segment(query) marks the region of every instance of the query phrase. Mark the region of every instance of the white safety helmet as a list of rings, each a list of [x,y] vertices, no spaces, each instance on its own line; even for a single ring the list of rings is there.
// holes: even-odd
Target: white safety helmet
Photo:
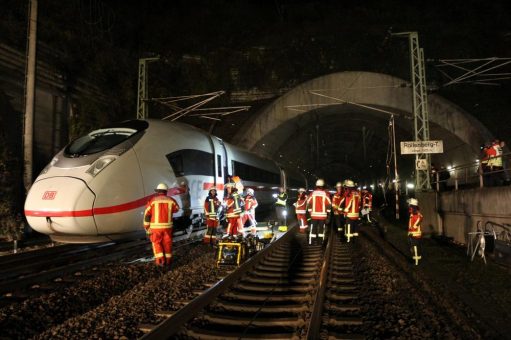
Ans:
[[[316,182],[316,186],[319,187],[323,187],[325,184],[323,179],[318,179]]]
[[[298,191],[299,193],[303,193],[307,191],[306,190],[305,188],[299,188]]]
[[[355,183],[351,180],[346,180],[345,182],[345,186],[348,187],[353,188],[351,187],[355,187]]]
[[[408,202],[410,206],[411,205],[418,206],[418,200],[414,198],[410,198]]]
[[[164,183],[159,183],[161,184],[158,184],[155,190],[156,191],[166,191],[168,190],[168,186]]]
[[[341,182],[337,182],[336,185],[336,187],[342,187],[342,183]]]
[[[247,190],[247,194],[252,195],[253,197],[254,193],[254,190],[252,188],[248,188]]]

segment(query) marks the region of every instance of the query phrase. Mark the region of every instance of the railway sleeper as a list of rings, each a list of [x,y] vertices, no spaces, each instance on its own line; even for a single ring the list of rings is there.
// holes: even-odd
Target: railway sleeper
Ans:
[[[246,292],[231,292],[223,293],[222,298],[227,299],[233,299],[237,301],[241,301],[260,302],[265,301],[273,303],[278,302],[311,303],[313,299],[312,295],[308,294],[298,293],[300,294],[273,294],[269,296],[265,296],[260,294],[254,294]]]
[[[243,304],[232,301],[218,301],[210,305],[211,310],[235,312],[249,312],[256,313],[254,312],[271,313],[292,313],[296,314],[305,312],[309,310],[309,307],[305,304],[290,304],[272,305],[250,304]]]
[[[355,292],[359,290],[358,287],[354,286],[333,286],[329,287],[329,289],[330,292],[341,293],[351,293]]]
[[[286,317],[256,318],[252,315],[242,316],[229,316],[213,313],[206,313],[202,318],[208,322],[223,326],[245,327],[252,326],[260,328],[267,328],[280,327],[297,329],[297,328],[305,326],[305,320],[300,317]]]
[[[240,340],[240,333],[232,334],[227,333],[220,331],[216,331],[200,329],[192,327],[186,330],[186,335],[194,339],[215,340]],[[253,340],[257,339],[280,340],[297,340],[300,338],[296,335],[293,336],[293,333],[274,333],[270,334],[264,333],[247,332],[243,334],[243,339]]]
[[[333,315],[329,314],[331,315],[328,315],[328,327],[334,327],[338,328],[343,327],[353,327],[362,326],[363,324],[363,320],[359,316],[355,317],[348,317],[344,316],[342,317]]]
[[[326,294],[326,298],[335,302],[336,301],[350,301],[358,299],[358,296],[355,294],[342,294],[329,291]]]
[[[245,283],[242,282],[235,285],[234,284],[234,288],[238,290],[243,290],[257,292],[264,292],[266,293],[270,291],[277,292],[307,292],[314,288],[312,285],[296,285],[283,283],[270,285],[266,285]]]
[[[249,276],[245,276],[240,282],[255,284],[301,284],[310,285],[318,281],[314,278],[306,278],[288,277],[290,276],[282,277],[267,277]]]
[[[345,277],[330,277],[329,280],[329,284],[332,285],[338,285],[353,284],[356,282],[353,276],[347,276]]]
[[[317,267],[311,268],[304,268],[300,267],[293,270],[293,275],[298,275],[298,274],[306,276],[311,275],[316,275],[316,274],[320,268],[318,265]],[[277,268],[268,266],[262,266],[258,264],[255,268],[256,273],[257,272],[267,272],[280,273],[287,272],[288,268],[287,267],[285,271],[281,268]]]
[[[330,313],[336,314],[345,313],[347,314],[360,313],[362,307],[356,304],[348,304],[344,303],[340,304],[333,302],[331,302],[327,304],[326,303],[325,308],[329,310]]]

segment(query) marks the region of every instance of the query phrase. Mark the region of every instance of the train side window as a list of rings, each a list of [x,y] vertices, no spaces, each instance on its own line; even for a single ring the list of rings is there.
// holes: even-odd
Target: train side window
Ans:
[[[172,155],[174,156],[167,155],[167,158],[176,176],[184,176],[183,163],[183,159],[182,155],[178,154],[179,155]]]
[[[217,177],[222,177],[222,162],[221,155],[217,155]]]
[[[213,154],[201,150],[183,149],[166,155],[167,158],[176,176],[197,175],[214,176],[214,167],[213,160],[214,162]]]

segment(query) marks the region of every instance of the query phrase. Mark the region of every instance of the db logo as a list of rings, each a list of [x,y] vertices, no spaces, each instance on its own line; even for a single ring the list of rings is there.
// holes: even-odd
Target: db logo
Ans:
[[[42,199],[45,200],[53,200],[55,197],[57,193],[57,191],[46,191],[43,195]]]

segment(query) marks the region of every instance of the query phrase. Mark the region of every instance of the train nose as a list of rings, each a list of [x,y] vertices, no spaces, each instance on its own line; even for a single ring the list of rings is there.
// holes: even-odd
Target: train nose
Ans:
[[[93,215],[93,206],[95,198],[94,194],[83,181],[75,178],[67,177],[53,177],[40,180],[33,184],[27,196],[25,203],[25,215],[30,226],[35,230],[44,234],[55,235],[63,234],[80,236],[93,235],[97,235],[97,230]]]

